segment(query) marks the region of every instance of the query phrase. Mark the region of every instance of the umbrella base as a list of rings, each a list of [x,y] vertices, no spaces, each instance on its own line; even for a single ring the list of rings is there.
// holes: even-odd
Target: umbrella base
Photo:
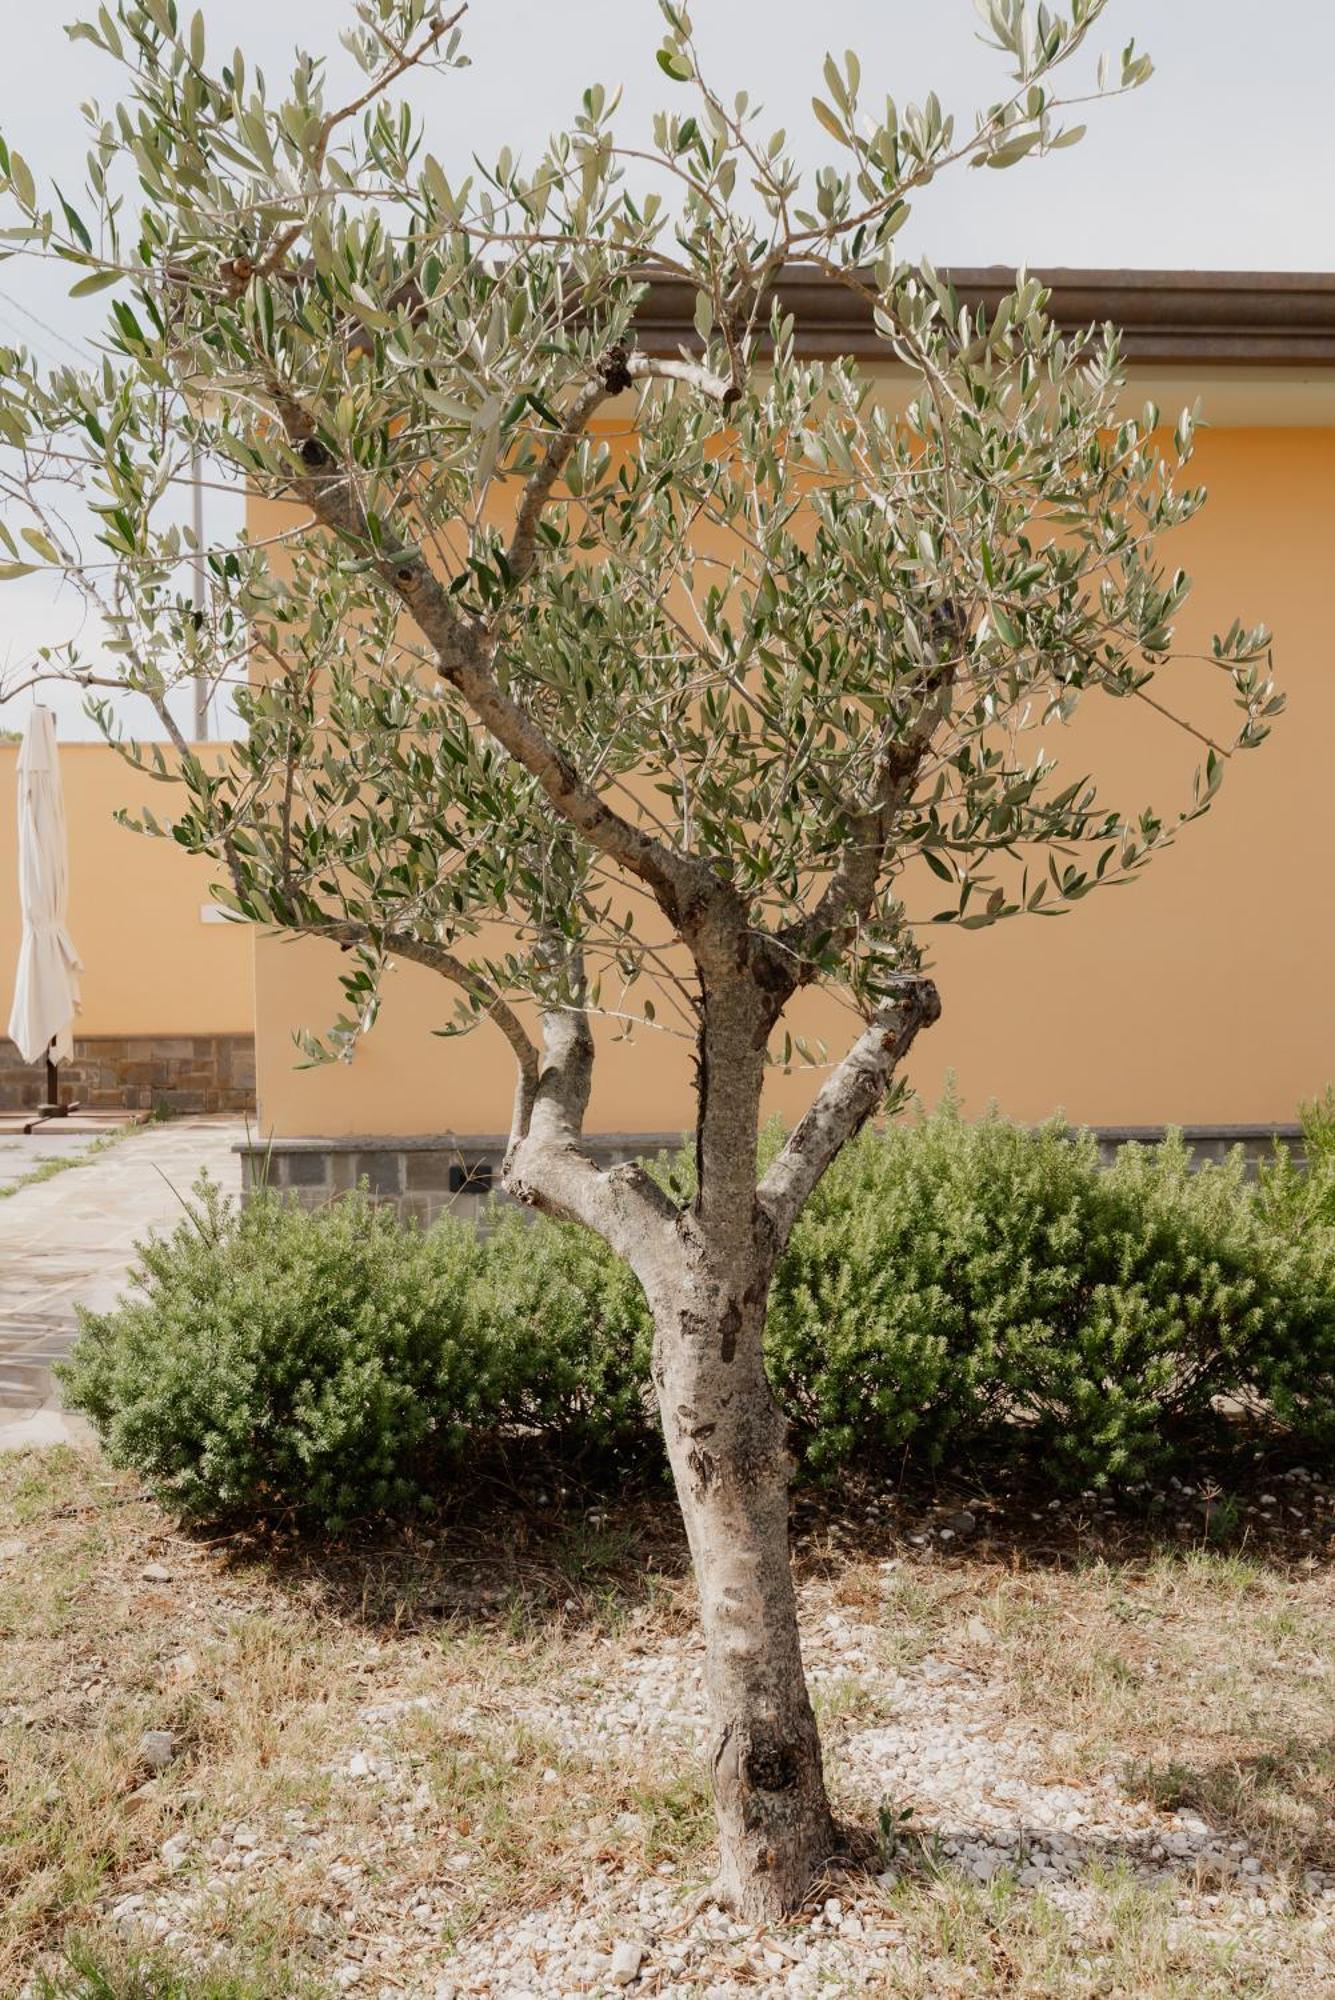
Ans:
[[[84,1133],[95,1135],[150,1123],[151,1113],[143,1110],[115,1109],[101,1111],[62,1105],[59,1116],[51,1116],[36,1107],[20,1112],[0,1112],[0,1137]]]
[[[24,1121],[20,1130],[26,1135],[31,1135],[68,1117],[71,1112],[77,1111],[78,1105],[39,1106],[24,1114]]]
[[[48,1101],[34,1108],[31,1114],[33,1123],[26,1128],[29,1132],[51,1120],[65,1118],[81,1109],[77,1101],[62,1102],[60,1098],[58,1068],[54,1052],[57,1045],[54,1037],[47,1051],[45,1062],[45,1085]]]
[[[94,1110],[64,1105],[59,1117],[50,1117],[35,1107],[19,1112],[0,1112],[0,1137],[37,1135],[43,1132],[57,1134],[89,1133],[94,1135],[149,1124],[152,1115],[149,1111],[124,1109]]]

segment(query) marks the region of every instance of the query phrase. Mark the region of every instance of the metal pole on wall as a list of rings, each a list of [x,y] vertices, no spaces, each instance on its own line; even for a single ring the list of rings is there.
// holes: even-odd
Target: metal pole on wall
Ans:
[[[192,601],[198,623],[201,627],[205,606],[205,584],[203,546],[203,505],[201,460],[196,446],[191,456],[192,494],[192,525],[196,548],[192,572]],[[209,735],[209,713],[210,693],[207,676],[202,671],[194,678],[194,741],[205,742]]]

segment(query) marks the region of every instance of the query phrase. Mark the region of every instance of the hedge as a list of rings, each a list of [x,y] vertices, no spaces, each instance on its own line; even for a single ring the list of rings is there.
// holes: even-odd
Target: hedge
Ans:
[[[1125,1149],[1104,1169],[1091,1136],[961,1117],[953,1106],[857,1140],[832,1169],[804,1211],[774,1281],[767,1342],[770,1374],[809,1473],[957,1461],[1036,1468],[1052,1486],[1138,1481],[1267,1435],[1311,1456],[1335,1448],[1335,1103],[1308,1114],[1309,1174],[1279,1159],[1249,1185],[1240,1158],[1192,1172],[1182,1140]],[[499,1210],[485,1234],[448,1218],[423,1233],[358,1193],[309,1213],[266,1191],[238,1210],[205,1181],[172,1236],[142,1245],[134,1293],[112,1313],[87,1316],[65,1379],[66,1400],[92,1418],[114,1463],[131,1466],[183,1513],[211,1517],[287,1510],[317,1526],[432,1507],[488,1451],[542,1449],[599,1467],[661,1465],[647,1379],[651,1330],[638,1283],[602,1243],[582,1230]]]

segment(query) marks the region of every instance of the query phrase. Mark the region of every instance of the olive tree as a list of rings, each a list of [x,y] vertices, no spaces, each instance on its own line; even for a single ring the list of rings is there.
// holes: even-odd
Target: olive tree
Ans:
[[[22,684],[56,673],[78,682],[117,741],[116,689],[147,695],[176,754],[122,740],[130,762],[174,790],[174,806],[136,822],[220,863],[223,900],[245,920],[337,947],[347,1010],[306,1034],[309,1060],[346,1058],[373,1022],[384,969],[409,960],[442,978],[442,1030],[502,1032],[517,1076],[504,1183],[520,1200],[598,1231],[639,1276],[657,1326],[652,1373],[700,1595],[724,1898],[753,1917],[791,1909],[837,1844],[803,1670],[789,1556],[785,1426],[766,1379],[761,1346],[770,1277],[804,1201],[853,1133],[902,1091],[897,1069],[940,1005],[926,966],[925,927],[1051,913],[1131,875],[1209,803],[1231,751],[1260,742],[1276,707],[1262,631],[1233,626],[1209,654],[1239,715],[1219,743],[1162,689],[1189,580],[1160,556],[1161,537],[1194,514],[1191,415],[1165,433],[1153,408],[1128,417],[1116,332],[1063,333],[1030,278],[985,312],[894,249],[915,193],[948,168],[995,170],[1072,143],[1071,104],[1137,86],[1149,68],[1132,47],[1076,85],[1109,0],[984,0],[979,12],[1006,84],[976,120],[869,94],[854,54],[827,61],[815,112],[833,161],[806,174],[754,104],[707,79],[684,4],[663,4],[665,112],[641,146],[617,137],[615,96],[594,85],[539,159],[453,160],[395,86],[463,68],[459,24],[425,0],[361,0],[343,44],[362,76],[336,93],[321,59],[301,54],[280,94],[167,0],[116,0],[69,32],[102,48],[123,79],[115,109],[94,108],[81,208],[5,150],[6,248],[65,260],[77,294],[108,292],[98,364],[45,370],[20,348],[0,351],[5,576],[50,565],[88,597],[101,647],[46,650]],[[643,1165],[601,1166],[583,1138],[601,1015],[618,1034],[685,1033],[695,1049],[697,1186],[679,1200]],[[1114,801],[1058,748],[1075,709],[1096,695],[1141,704],[1209,746],[1171,811]],[[785,1013],[813,985],[844,996],[849,1046],[816,1051],[810,1107],[771,1159],[758,1144],[767,1064],[798,1060]],[[784,297],[793,269],[852,289],[884,349],[884,370],[808,357]],[[192,457],[287,507],[271,535],[196,548],[179,502]],[[202,673],[232,689],[244,734],[219,752],[192,750],[173,721],[172,691]],[[668,280],[695,298],[694,338],[669,355],[636,341],[645,292]],[[86,549],[65,517],[68,489],[82,492],[96,527]]]

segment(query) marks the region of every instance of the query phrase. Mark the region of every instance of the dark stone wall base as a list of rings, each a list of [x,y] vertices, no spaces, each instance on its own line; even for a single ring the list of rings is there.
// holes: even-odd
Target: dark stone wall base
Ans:
[[[1271,1157],[1278,1143],[1303,1163],[1301,1126],[1289,1123],[1273,1125],[1191,1125],[1179,1127],[1194,1166],[1225,1161],[1233,1151],[1240,1149],[1248,1175],[1252,1176],[1260,1162]],[[1161,1126],[1112,1126],[1094,1128],[1104,1162],[1109,1164],[1123,1144],[1153,1145],[1162,1141],[1168,1128]]]
[[[410,1138],[368,1135],[345,1138],[286,1138],[240,1145],[244,1191],[264,1182],[285,1192],[305,1206],[314,1208],[365,1182],[373,1200],[393,1206],[403,1219],[429,1226],[445,1211],[474,1221],[493,1196],[506,1201],[499,1184],[506,1141],[504,1135],[443,1135]],[[1187,1127],[1184,1134],[1196,1164],[1224,1158],[1239,1145],[1250,1170],[1278,1141],[1297,1149],[1298,1127]],[[680,1133],[590,1135],[588,1149],[603,1165],[677,1150],[682,1141]],[[1106,1128],[1097,1132],[1103,1158],[1111,1159],[1120,1145],[1130,1142],[1152,1143],[1164,1136],[1164,1127]]]
[[[75,1037],[73,1058],[59,1068],[60,1097],[92,1110],[159,1110],[176,1115],[228,1112],[243,1113],[255,1110],[255,1056],[253,1035]],[[13,1043],[0,1038],[0,1110],[20,1112],[45,1100],[45,1065],[24,1066]]]
[[[369,1135],[344,1138],[287,1138],[239,1145],[244,1192],[263,1182],[282,1190],[307,1207],[316,1207],[365,1182],[373,1200],[393,1206],[402,1218],[428,1226],[445,1212],[473,1221],[494,1197],[510,1205],[499,1184],[506,1143],[505,1135],[444,1135],[407,1138]],[[680,1133],[590,1135],[588,1150],[605,1166],[678,1149]]]

